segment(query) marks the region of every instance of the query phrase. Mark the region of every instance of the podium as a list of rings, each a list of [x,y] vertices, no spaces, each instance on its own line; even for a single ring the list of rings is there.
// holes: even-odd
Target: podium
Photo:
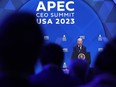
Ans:
[[[72,58],[73,60],[77,58],[80,59],[86,60],[88,63],[89,65],[91,62],[90,52],[80,52],[78,53],[74,56]]]

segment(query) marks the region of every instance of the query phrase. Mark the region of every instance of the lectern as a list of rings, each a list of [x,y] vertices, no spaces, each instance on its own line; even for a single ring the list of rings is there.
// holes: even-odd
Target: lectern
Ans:
[[[72,60],[77,59],[75,58],[86,60],[88,63],[89,65],[91,62],[90,52],[80,52],[76,54],[77,55],[72,56]]]

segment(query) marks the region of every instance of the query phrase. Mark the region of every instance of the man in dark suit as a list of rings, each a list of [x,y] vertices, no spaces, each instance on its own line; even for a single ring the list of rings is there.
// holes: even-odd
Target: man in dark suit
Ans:
[[[82,53],[86,52],[86,48],[83,44],[83,40],[80,38],[78,38],[77,41],[77,45],[73,47],[73,50],[71,58],[73,59],[78,57],[78,53]]]
[[[73,79],[69,76],[65,74],[64,73],[62,70],[62,66],[64,59],[64,54],[62,49],[59,45],[53,44],[48,44],[43,50],[42,55],[40,59],[41,65],[42,63],[43,70],[38,74],[32,77],[31,80],[32,84],[38,87],[72,87],[80,84],[79,81]]]

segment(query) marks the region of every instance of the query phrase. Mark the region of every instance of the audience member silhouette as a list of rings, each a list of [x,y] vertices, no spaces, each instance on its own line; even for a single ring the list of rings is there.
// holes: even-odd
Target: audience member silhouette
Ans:
[[[40,60],[41,63],[43,67],[43,69],[39,74],[34,77],[33,77],[32,81],[34,82],[32,83],[42,87],[72,87],[78,84],[78,82],[77,82],[69,76],[65,74],[64,73],[62,70],[62,66],[64,59],[64,54],[62,49],[63,48],[59,46],[59,45],[51,43],[51,44],[46,45],[43,50]]]
[[[116,38],[112,39],[112,40],[108,42],[104,48],[104,50],[100,53],[98,55],[95,62],[96,76],[93,81],[88,84],[89,85],[83,86],[86,87],[116,87],[116,69],[115,71],[116,67]]]
[[[12,85],[11,87],[15,84],[17,84],[15,87],[19,87],[19,85],[24,85],[22,84],[18,84],[17,85],[18,80],[27,79],[31,76],[30,75],[34,74],[34,64],[35,64],[40,52],[41,48],[43,44],[43,35],[41,29],[41,28],[36,22],[34,15],[33,15],[30,13],[16,13],[18,12],[14,13],[5,19],[1,26],[0,33],[0,58],[2,62],[2,69],[4,73],[3,79],[2,80],[3,82],[6,81],[4,85]],[[25,86],[20,86],[23,87]]]
[[[85,84],[87,79],[88,72],[89,68],[89,65],[86,60],[80,59],[76,59],[74,60],[73,60],[70,66],[70,73],[69,73],[71,77],[75,78],[76,80],[77,78],[78,83],[80,80],[80,85]]]
[[[108,73],[112,75],[115,75],[116,77],[116,69],[115,71],[116,65],[116,38],[113,39],[107,43],[103,51],[98,55],[95,63],[95,68],[101,73],[105,73],[103,72]]]
[[[95,75],[96,69],[93,67],[89,67],[87,78],[87,83],[92,81]]]

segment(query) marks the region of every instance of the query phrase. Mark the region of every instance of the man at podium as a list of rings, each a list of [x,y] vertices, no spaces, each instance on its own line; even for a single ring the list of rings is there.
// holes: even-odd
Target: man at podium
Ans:
[[[76,46],[73,47],[73,51],[72,54],[71,59],[77,58],[79,53],[86,53],[86,48],[83,44],[83,42],[82,38],[78,38],[77,41],[77,42]]]

